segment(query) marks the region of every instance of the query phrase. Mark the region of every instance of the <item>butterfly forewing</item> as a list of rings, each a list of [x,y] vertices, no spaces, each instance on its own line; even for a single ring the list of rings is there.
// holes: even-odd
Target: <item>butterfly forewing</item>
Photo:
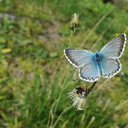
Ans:
[[[124,34],[120,34],[120,35],[110,41],[101,49],[100,53],[101,53],[105,56],[111,58],[120,58],[124,50],[124,49],[126,42],[126,35]]]
[[[75,66],[76,67],[80,67],[84,65],[89,63],[91,59],[91,57],[95,54],[86,50],[76,49],[75,49],[68,48],[64,50],[65,55],[69,62]]]

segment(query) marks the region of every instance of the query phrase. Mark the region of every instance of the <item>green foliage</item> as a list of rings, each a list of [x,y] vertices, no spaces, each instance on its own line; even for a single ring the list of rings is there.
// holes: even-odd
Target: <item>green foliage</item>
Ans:
[[[72,107],[67,95],[67,93],[77,86],[91,85],[90,83],[86,83],[80,80],[74,68],[68,64],[63,53],[63,49],[68,47],[83,48],[94,51],[99,50],[103,47],[105,43],[120,33],[124,33],[128,34],[128,19],[127,8],[122,10],[109,3],[105,4],[100,0],[80,0],[82,1],[74,0],[22,0],[24,1],[16,0],[0,0],[0,43],[0,128],[45,128],[117,128],[115,127],[124,128],[128,127],[128,115],[128,99],[127,101],[128,91],[127,85],[128,83],[128,79],[126,78],[115,77],[111,79],[100,79],[96,86],[87,99],[87,103],[84,111],[76,111],[76,108]],[[79,32],[71,37],[70,23],[73,13],[78,13],[80,25]],[[128,73],[127,66],[128,68],[127,59],[128,46],[127,45],[121,61],[123,67],[122,71]],[[8,18],[6,14],[11,14]]]

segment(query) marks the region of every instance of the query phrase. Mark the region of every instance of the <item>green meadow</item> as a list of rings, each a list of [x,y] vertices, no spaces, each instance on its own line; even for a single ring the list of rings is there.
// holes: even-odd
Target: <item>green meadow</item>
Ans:
[[[102,0],[30,0],[0,0],[0,128],[128,128],[128,78],[121,75],[115,76],[110,79],[101,78],[87,97],[87,101],[83,111],[79,111],[74,107],[72,106],[71,99],[69,99],[67,93],[71,91],[78,86],[86,86],[90,87],[92,84],[79,79],[78,70],[68,62],[64,55],[64,48],[77,48],[84,49],[95,52],[100,50],[105,44],[113,38],[122,33],[126,33],[128,37],[128,2],[122,1],[118,4],[111,2],[104,3]],[[120,60],[122,65],[122,69],[120,74],[128,74],[128,44],[126,44],[125,50]],[[77,29],[76,33],[72,33],[71,24],[72,17],[74,13],[77,13],[79,17],[79,26]]]

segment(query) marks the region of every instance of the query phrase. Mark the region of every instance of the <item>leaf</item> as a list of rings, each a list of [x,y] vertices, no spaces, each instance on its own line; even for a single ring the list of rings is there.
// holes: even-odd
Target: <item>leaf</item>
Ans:
[[[2,49],[1,52],[4,53],[9,53],[13,50],[10,48],[4,48],[6,49]]]
[[[20,45],[25,45],[32,44],[32,41],[30,40],[23,40],[25,41],[20,41]]]
[[[56,57],[57,57],[58,54],[55,52],[50,53],[49,55],[51,58]]]
[[[6,39],[2,37],[0,37],[0,43],[6,43]]]

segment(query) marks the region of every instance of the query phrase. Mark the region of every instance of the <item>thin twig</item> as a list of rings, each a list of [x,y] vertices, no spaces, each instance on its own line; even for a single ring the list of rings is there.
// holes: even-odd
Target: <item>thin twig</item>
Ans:
[[[88,92],[86,94],[85,92],[86,96],[87,97],[94,87],[96,85],[97,81],[93,83],[91,87],[84,91]]]
[[[124,72],[120,72],[122,73],[115,75],[118,77],[124,77],[128,79],[128,74]]]

